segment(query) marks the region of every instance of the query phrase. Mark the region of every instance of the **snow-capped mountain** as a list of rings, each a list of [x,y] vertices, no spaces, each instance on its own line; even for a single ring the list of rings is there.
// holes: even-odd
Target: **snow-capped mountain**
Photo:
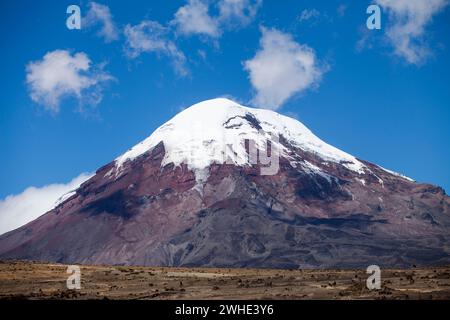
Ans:
[[[408,178],[346,153],[324,142],[298,121],[272,111],[248,108],[227,99],[220,98],[201,102],[184,110],[156,130],[146,139],[100,169],[74,193],[61,200],[55,208],[33,222],[0,237],[0,258],[36,259],[72,263],[88,263],[203,266],[303,267],[345,267],[374,265],[395,266],[448,263],[450,259],[450,199],[441,188],[426,184],[419,184]]]
[[[176,166],[185,163],[190,170],[201,171],[208,167],[213,163],[224,163],[227,158],[231,159],[231,163],[240,166],[249,164],[247,153],[243,140],[261,141],[265,139],[272,140],[270,134],[283,137],[294,146],[316,154],[325,160],[341,163],[348,168],[357,172],[363,172],[364,165],[354,157],[322,141],[300,122],[272,111],[263,109],[246,108],[226,98],[218,98],[196,104],[185,110],[160,127],[149,137],[116,159],[117,166],[121,166],[125,161],[134,159],[159,144],[163,140],[166,154],[162,164],[174,163]],[[289,150],[280,143],[276,146],[281,151],[281,155],[290,159]],[[227,144],[233,145],[229,148]]]

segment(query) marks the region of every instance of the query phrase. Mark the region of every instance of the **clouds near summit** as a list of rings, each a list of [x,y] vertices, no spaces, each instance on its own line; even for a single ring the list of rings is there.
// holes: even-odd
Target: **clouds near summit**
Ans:
[[[275,110],[280,108],[287,100],[295,95],[303,92],[308,89],[318,85],[326,69],[321,64],[314,50],[307,45],[296,42],[290,34],[282,32],[276,29],[263,28],[261,28],[262,34],[260,41],[260,47],[254,57],[244,62],[244,68],[248,73],[249,79],[255,92],[252,102],[256,107],[266,108]]]

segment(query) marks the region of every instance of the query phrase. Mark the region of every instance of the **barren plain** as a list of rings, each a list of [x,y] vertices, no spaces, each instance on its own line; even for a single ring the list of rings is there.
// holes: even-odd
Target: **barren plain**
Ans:
[[[203,268],[142,267],[128,266],[81,266],[81,290],[69,290],[66,285],[67,275],[67,265],[19,261],[2,261],[0,265],[0,299],[153,299],[364,299],[450,299],[450,267],[395,269],[381,270],[381,290],[367,290],[366,285],[367,274],[364,270],[309,270]]]

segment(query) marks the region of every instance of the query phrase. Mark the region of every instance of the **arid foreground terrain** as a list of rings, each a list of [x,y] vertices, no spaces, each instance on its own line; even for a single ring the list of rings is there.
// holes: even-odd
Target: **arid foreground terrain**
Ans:
[[[292,270],[258,269],[178,268],[117,266],[81,266],[81,290],[68,290],[66,286],[67,274],[67,265],[16,261],[14,262],[0,262],[0,299],[185,299],[450,299],[450,267],[398,269],[382,270],[382,289],[370,291],[365,286],[367,276],[364,270]]]

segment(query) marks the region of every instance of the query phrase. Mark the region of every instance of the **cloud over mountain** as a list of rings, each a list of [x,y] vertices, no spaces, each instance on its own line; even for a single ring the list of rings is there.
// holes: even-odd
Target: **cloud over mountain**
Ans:
[[[259,107],[276,110],[291,97],[312,87],[317,86],[325,70],[320,64],[314,50],[310,47],[304,44],[297,43],[290,34],[284,33],[275,29],[268,29],[263,27],[260,42],[260,47],[255,56],[251,59],[244,62],[244,68],[249,74],[249,78],[252,85],[256,92],[252,102]]]

